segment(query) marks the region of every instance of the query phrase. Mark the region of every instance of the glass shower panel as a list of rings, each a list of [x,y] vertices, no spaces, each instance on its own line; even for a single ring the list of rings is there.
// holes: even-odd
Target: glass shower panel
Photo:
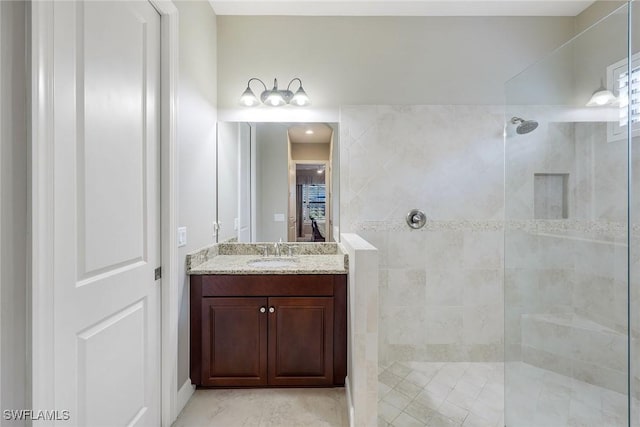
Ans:
[[[626,127],[627,135],[631,142],[630,149],[631,162],[630,191],[630,231],[630,287],[629,291],[630,305],[629,315],[630,319],[630,376],[629,380],[630,390],[630,426],[635,427],[640,427],[640,118],[637,110],[640,105],[640,3],[635,1],[630,4],[630,50],[631,60],[627,71],[632,77],[628,97],[630,101],[627,110],[627,116],[631,118],[631,127]]]
[[[619,129],[621,108],[615,101],[608,105],[585,107],[592,95],[603,86],[619,95],[618,79],[620,63],[628,57],[628,7],[624,6],[506,84],[505,176],[505,424],[509,427],[628,426],[628,239],[628,148],[626,134]]]

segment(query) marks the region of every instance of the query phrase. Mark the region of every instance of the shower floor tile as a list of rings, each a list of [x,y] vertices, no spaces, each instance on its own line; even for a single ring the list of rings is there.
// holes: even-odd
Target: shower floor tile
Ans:
[[[386,427],[421,426],[437,427],[442,426],[471,427],[503,427],[505,423],[504,396],[504,365],[500,363],[457,363],[398,362],[379,368],[379,412],[378,426]],[[507,375],[509,386],[507,390],[507,418],[513,427],[622,427],[627,425],[627,396],[622,394],[520,362],[507,363]]]
[[[380,385],[379,390],[379,426],[389,427],[416,426],[503,427],[503,393],[504,375],[502,363],[450,363],[404,362],[381,367],[379,374]]]

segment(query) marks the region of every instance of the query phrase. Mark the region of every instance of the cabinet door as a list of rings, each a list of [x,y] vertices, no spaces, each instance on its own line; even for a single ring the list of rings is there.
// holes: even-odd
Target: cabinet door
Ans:
[[[288,386],[329,385],[333,383],[333,297],[271,297],[269,303],[269,385]]]
[[[202,312],[202,361],[202,384],[206,386],[258,386],[267,384],[267,325],[268,319],[266,298],[225,298],[213,297],[203,299]]]

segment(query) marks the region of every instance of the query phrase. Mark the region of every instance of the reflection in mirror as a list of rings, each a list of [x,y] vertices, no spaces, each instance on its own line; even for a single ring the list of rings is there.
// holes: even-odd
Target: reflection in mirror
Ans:
[[[323,242],[335,241],[339,233],[339,170],[338,125],[334,123],[253,123],[223,122],[218,124],[217,152],[218,188],[217,194],[218,204],[218,242],[232,241],[247,242],[271,242],[276,241]]]

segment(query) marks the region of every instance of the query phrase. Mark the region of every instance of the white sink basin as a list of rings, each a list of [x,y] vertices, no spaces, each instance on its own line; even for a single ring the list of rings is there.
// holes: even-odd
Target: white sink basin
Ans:
[[[264,258],[250,261],[247,263],[250,267],[263,268],[274,268],[293,267],[297,265],[297,261],[295,259],[271,258]]]

